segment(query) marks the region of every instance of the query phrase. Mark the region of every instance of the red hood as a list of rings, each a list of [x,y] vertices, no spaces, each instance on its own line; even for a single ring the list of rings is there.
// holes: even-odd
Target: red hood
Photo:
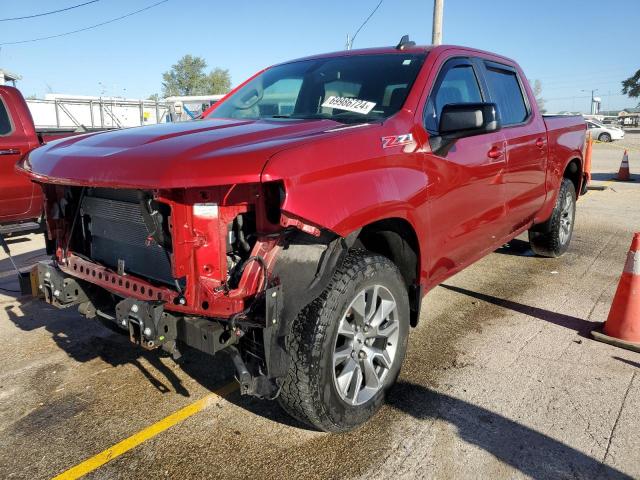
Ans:
[[[79,185],[160,189],[206,186],[259,181],[261,172],[267,160],[276,152],[340,125],[332,121],[250,120],[211,119],[191,122],[165,124],[90,134],[55,141],[31,152],[21,166],[36,179],[48,183],[75,184]]]

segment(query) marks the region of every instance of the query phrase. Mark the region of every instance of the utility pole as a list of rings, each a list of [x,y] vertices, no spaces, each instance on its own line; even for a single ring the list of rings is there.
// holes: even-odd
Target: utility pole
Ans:
[[[444,0],[434,0],[433,20],[432,35],[432,45],[440,45],[442,42],[442,30],[443,14]]]

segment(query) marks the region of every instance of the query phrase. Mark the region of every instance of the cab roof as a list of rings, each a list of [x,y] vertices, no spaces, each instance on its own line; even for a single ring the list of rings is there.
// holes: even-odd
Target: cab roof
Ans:
[[[279,63],[279,65],[306,60],[336,57],[378,54],[413,54],[428,53],[432,52],[436,54],[451,49],[467,51],[470,55],[477,54],[481,54],[504,60],[509,63],[518,65],[514,60],[508,57],[491,52],[464,46],[445,44],[447,45],[419,45],[406,47],[402,49],[390,46],[386,47],[377,47],[361,49],[345,50],[307,56]]]

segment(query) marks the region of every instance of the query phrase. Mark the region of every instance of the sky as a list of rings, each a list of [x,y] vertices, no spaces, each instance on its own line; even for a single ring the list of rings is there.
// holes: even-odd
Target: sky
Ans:
[[[204,0],[170,0],[140,13],[109,24],[67,36],[29,43],[13,44],[8,43],[59,34],[95,25],[154,4],[160,0],[100,0],[84,6],[63,12],[24,20],[0,21],[0,67],[23,76],[17,85],[25,95],[43,96],[48,92],[84,95],[123,96],[129,98],[144,98],[161,91],[162,74],[184,54],[203,56],[210,67],[228,68],[234,86],[264,66],[308,55],[344,49],[347,34],[353,34],[380,0],[269,0],[208,1]],[[639,101],[620,94],[620,82],[640,68],[640,0],[444,0],[443,43],[468,46],[498,53],[518,60],[529,80],[540,79],[548,112],[589,110],[592,88],[601,99],[603,111],[636,106]],[[404,33],[419,44],[430,44],[433,0],[383,0],[382,5],[356,37],[353,48],[395,45]],[[0,19],[30,15],[73,6],[89,0],[0,0]]]

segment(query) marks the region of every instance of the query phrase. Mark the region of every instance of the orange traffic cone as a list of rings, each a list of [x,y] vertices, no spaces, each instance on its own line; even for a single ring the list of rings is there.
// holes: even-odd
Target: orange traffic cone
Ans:
[[[629,181],[630,179],[629,163],[628,158],[627,150],[625,149],[619,170],[616,180],[623,181]]]
[[[591,332],[595,339],[620,347],[640,352],[640,232],[636,232],[634,236],[610,311],[602,331],[595,330]]]

